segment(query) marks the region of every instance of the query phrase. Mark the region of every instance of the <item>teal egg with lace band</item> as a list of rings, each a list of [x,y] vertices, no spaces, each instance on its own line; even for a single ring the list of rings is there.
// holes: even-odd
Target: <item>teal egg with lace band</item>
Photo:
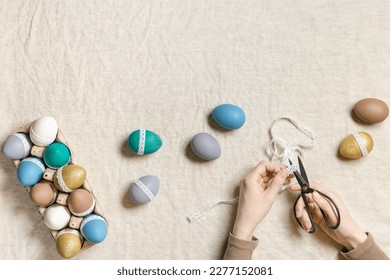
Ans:
[[[129,135],[128,140],[128,145],[131,150],[132,151],[138,155],[150,154],[155,152],[160,149],[162,145],[162,141],[159,135],[152,131],[145,129],[139,129],[134,131]]]

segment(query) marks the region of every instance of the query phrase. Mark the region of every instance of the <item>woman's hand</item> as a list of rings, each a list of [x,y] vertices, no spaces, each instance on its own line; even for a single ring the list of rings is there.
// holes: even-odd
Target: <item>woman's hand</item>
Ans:
[[[237,238],[245,240],[252,240],[253,232],[256,226],[260,223],[270,210],[275,199],[282,185],[288,182],[289,179],[285,164],[275,164],[265,161],[261,161],[242,181],[240,184],[238,208],[235,222],[232,233]]]
[[[344,204],[338,194],[330,191],[314,182],[310,182],[310,187],[327,195],[332,198],[339,208],[341,221],[339,227],[335,230],[328,228],[322,215],[320,209],[322,209],[326,215],[331,225],[332,224],[336,224],[337,220],[336,214],[331,204],[317,192],[307,195],[310,210],[312,214],[314,222],[320,226],[325,233],[338,243],[344,245],[348,250],[352,250],[365,241],[367,237],[365,233],[349,214]],[[302,198],[296,203],[296,215],[305,230],[309,231],[311,227],[311,223],[304,204]],[[301,191],[299,184],[294,184],[288,188],[292,191]]]

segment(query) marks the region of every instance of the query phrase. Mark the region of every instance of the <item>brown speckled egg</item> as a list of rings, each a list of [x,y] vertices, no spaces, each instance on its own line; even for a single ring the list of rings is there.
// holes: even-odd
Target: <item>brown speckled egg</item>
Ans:
[[[58,169],[53,179],[56,188],[61,191],[64,192],[69,193],[78,188],[81,187],[84,182],[86,178],[86,172],[83,167],[79,166],[80,165],[70,164],[72,165],[67,165]]]
[[[68,200],[68,207],[71,212],[76,216],[85,216],[93,212],[94,206],[95,208],[95,200],[92,194],[88,191],[84,189],[80,188],[71,193]]]
[[[80,251],[82,246],[83,240],[83,239],[79,231],[73,229],[67,228],[62,230],[57,234],[56,239],[56,246],[59,253],[59,254],[65,258],[71,258],[77,255]]]
[[[379,99],[373,98],[365,98],[356,103],[354,107],[354,111],[357,116],[363,121],[369,123],[378,123],[383,121],[388,117],[389,113],[389,109],[386,103],[383,101]]]
[[[58,191],[54,188],[52,184],[46,181],[41,181],[33,186],[31,189],[30,194],[31,198],[37,206],[41,207],[45,207],[55,202],[57,195]]]
[[[374,142],[372,138],[368,133],[364,132],[358,132],[350,135],[345,138],[342,142],[339,148],[339,151],[342,156],[349,159],[358,159],[369,154],[372,150],[374,146]],[[365,155],[363,152],[362,148],[364,149],[365,146]],[[359,140],[362,146],[361,148],[358,142]]]

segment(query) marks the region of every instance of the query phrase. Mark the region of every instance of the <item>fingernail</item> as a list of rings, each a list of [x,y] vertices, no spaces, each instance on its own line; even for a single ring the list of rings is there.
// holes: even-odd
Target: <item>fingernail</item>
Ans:
[[[314,191],[313,194],[314,199],[315,198],[319,198],[320,196],[317,191]]]

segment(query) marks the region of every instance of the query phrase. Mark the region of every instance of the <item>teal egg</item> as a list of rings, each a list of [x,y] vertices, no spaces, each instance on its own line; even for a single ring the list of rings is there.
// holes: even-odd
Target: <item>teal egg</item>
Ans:
[[[240,128],[245,123],[246,117],[244,111],[239,107],[235,105],[231,104],[221,104],[213,109],[212,114],[213,117],[217,124],[223,128],[231,130]]]
[[[56,142],[51,144],[45,149],[43,157],[45,163],[48,167],[53,169],[57,169],[68,164],[70,162],[71,154],[69,149],[65,144],[58,142]]]
[[[135,153],[139,155],[150,154],[155,152],[160,149],[161,145],[162,147],[162,142],[161,138],[157,134],[152,131],[144,129],[139,129],[135,131],[134,131],[129,135],[128,140],[128,145],[131,150]]]

